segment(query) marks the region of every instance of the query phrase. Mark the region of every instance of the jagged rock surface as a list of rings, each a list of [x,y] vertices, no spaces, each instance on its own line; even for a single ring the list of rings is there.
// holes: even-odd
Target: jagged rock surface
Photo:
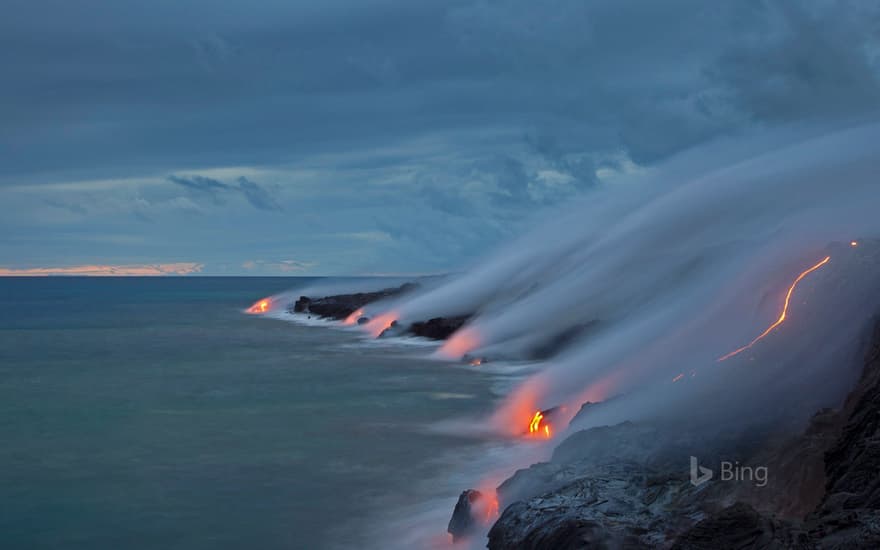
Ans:
[[[658,427],[628,423],[576,432],[558,446],[551,461],[520,470],[497,489],[500,501],[509,505],[489,532],[489,550],[660,547],[690,550],[725,548],[819,548],[823,549],[880,548],[880,338],[880,322],[876,326],[861,378],[840,411],[821,410],[814,416],[806,432],[770,447],[754,448],[763,438],[719,441],[712,444],[727,455],[734,448],[746,458],[771,466],[774,481],[761,489],[716,481],[694,488],[674,464],[675,457],[685,456],[692,443]]]
[[[677,512],[676,516],[686,518],[697,510],[688,508],[688,494],[694,490],[684,479],[667,476],[634,462],[614,462],[584,466],[565,472],[558,469],[550,478],[563,479],[576,472],[576,478],[545,494],[516,502],[507,508],[489,532],[489,549],[560,549],[642,547],[654,547],[663,543],[671,526],[672,510]]]
[[[475,518],[476,506],[484,497],[480,491],[471,489],[462,492],[458,500],[454,509],[453,514],[448,525],[447,532],[452,535],[453,541],[457,541],[472,534],[477,526]]]
[[[678,539],[672,547],[673,550],[715,550],[727,548],[741,548],[775,550],[800,549],[810,549],[815,547],[806,534],[798,530],[786,522],[764,516],[746,503],[738,503],[698,523]]]

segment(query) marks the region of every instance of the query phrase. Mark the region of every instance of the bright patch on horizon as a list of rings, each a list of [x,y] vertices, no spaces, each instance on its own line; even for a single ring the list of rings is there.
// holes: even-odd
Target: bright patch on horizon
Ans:
[[[108,265],[86,265],[63,267],[44,267],[16,269],[12,268],[0,268],[0,276],[151,276],[184,275],[201,272],[203,265],[199,263],[189,262],[182,262],[178,263],[154,264]]]
[[[791,298],[798,284],[809,274],[819,269],[830,261],[831,257],[827,256],[820,262],[801,273],[790,286],[786,295],[783,308],[779,318],[762,333],[748,344],[721,357],[716,361],[721,362],[733,357],[749,349],[781,325],[787,319]]]

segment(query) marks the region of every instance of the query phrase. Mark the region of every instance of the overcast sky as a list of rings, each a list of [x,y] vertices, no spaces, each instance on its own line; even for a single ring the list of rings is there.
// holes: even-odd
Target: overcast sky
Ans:
[[[606,174],[640,169],[707,140],[800,121],[853,120],[874,115],[880,106],[880,2],[760,1],[442,0],[249,0],[4,0],[0,6],[0,232],[0,271],[117,266],[212,274],[303,274],[432,273],[463,268],[502,241],[524,231],[530,216],[602,183]]]

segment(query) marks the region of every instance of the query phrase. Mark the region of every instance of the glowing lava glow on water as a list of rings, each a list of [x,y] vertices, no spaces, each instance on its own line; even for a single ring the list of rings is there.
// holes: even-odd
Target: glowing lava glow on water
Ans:
[[[480,346],[481,339],[476,331],[471,327],[466,327],[454,333],[438,351],[439,356],[455,359],[459,359]]]
[[[552,433],[550,425],[546,420],[543,413],[540,411],[536,411],[529,424],[529,436],[541,436],[548,438],[552,437]]]
[[[267,312],[271,307],[272,303],[269,298],[264,298],[254,303],[251,307],[247,309],[247,313],[252,314],[263,314]]]
[[[794,292],[798,284],[809,274],[819,269],[830,261],[830,255],[818,263],[801,273],[790,286],[786,295],[783,308],[779,318],[762,333],[748,344],[738,349],[719,358],[717,362],[721,362],[733,357],[749,349],[777,328],[786,320],[791,299]]]
[[[392,327],[398,316],[396,312],[389,312],[377,316],[370,320],[365,326],[366,330],[375,338],[378,338],[386,330]]]
[[[364,316],[364,309],[358,309],[358,310],[349,315],[343,322],[344,325],[354,325],[360,318]]]

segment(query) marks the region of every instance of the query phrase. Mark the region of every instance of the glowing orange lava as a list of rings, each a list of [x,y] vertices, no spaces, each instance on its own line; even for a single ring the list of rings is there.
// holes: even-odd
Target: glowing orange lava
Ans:
[[[270,298],[264,298],[254,303],[251,307],[246,310],[248,314],[262,314],[267,312],[271,308],[272,302]]]
[[[481,341],[477,332],[471,327],[465,327],[454,333],[438,351],[438,354],[444,357],[452,359],[459,359],[480,346]]]
[[[493,490],[491,497],[489,497],[489,502],[486,508],[486,522],[490,521],[499,514],[499,502],[497,496]]]
[[[349,315],[343,322],[344,325],[354,325],[360,318],[364,316],[364,309],[358,309],[358,310]]]
[[[830,255],[818,263],[801,273],[795,280],[789,288],[785,299],[783,309],[778,319],[762,333],[748,344],[730,353],[719,358],[717,362],[722,362],[743,352],[753,347],[756,343],[764,338],[783,323],[787,317],[791,298],[798,284],[809,274],[819,269],[830,261]]]
[[[536,411],[529,424],[529,436],[536,436],[542,434],[545,438],[550,438],[552,435],[551,429],[549,423],[545,422],[544,414],[540,411]]]
[[[369,321],[365,326],[366,330],[375,338],[378,338],[382,333],[393,325],[397,319],[397,313],[393,312],[388,312],[376,316]]]
[[[858,241],[853,240],[855,241],[851,241],[850,245],[852,246],[850,247],[857,247],[859,243],[858,242]]]

